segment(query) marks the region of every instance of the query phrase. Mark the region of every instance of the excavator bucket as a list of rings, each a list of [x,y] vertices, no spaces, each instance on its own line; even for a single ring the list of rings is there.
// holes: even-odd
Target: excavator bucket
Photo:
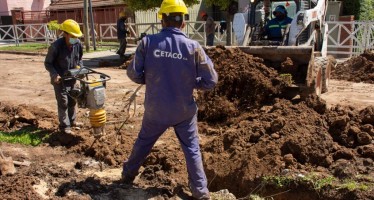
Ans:
[[[322,90],[322,68],[314,64],[314,52],[313,47],[309,46],[241,46],[240,49],[244,52],[255,56],[264,59],[264,64],[277,70],[279,74],[286,74],[292,77],[290,88],[290,93],[298,93],[301,95],[307,95],[313,93],[320,95]]]

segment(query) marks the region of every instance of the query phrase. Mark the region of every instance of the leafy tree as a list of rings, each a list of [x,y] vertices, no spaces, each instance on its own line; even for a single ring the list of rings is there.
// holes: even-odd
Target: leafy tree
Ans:
[[[219,7],[223,10],[228,10],[231,4],[239,2],[236,0],[206,0],[206,4],[209,5],[214,5]]]
[[[160,6],[163,0],[123,0],[129,7],[130,8],[135,11],[140,10],[145,10],[154,9]],[[191,6],[195,4],[199,3],[199,0],[184,0],[185,3],[187,7]],[[220,0],[223,1],[225,0]]]
[[[220,9],[226,11],[227,13],[227,29],[228,30],[232,29],[230,21],[231,22],[232,22],[234,14],[238,11],[238,0],[206,0],[206,4],[209,6],[214,5],[220,7]],[[230,40],[231,36],[231,32],[229,31],[227,31],[227,33],[226,45],[231,45],[231,41]]]
[[[237,10],[237,6],[238,0],[206,0],[205,3],[209,6],[215,5],[221,8],[221,10],[227,11],[228,15],[227,22],[228,22],[227,27],[228,30],[231,29],[231,22],[233,18],[233,16]],[[141,1],[137,0],[123,0],[129,7],[131,9],[135,11],[140,10],[145,10],[154,9],[161,6],[162,0],[145,0]],[[198,3],[202,0],[184,0],[185,3],[188,7]],[[227,40],[227,45],[230,45],[229,38],[232,36],[228,35]]]
[[[59,30],[60,26],[60,24],[58,24],[58,20],[54,20],[50,21],[47,25],[48,29],[51,30]]]
[[[343,3],[343,15],[354,15],[356,20],[357,18],[358,20],[360,9],[360,1],[362,0],[344,0]]]
[[[360,10],[359,19],[360,20],[374,20],[374,0],[361,0]]]

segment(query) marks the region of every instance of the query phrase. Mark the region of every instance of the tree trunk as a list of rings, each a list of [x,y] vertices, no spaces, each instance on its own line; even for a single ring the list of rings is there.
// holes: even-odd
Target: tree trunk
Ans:
[[[232,39],[231,41],[232,35],[232,25],[233,15],[229,14],[229,12],[227,12],[227,16],[226,27],[227,27],[226,29],[227,35],[226,40],[226,44],[227,46],[231,46],[232,44]]]
[[[83,12],[84,16],[83,22],[84,36],[85,45],[86,49],[86,52],[89,52],[90,50],[90,36],[89,32],[88,15],[88,0],[84,0],[84,8]]]

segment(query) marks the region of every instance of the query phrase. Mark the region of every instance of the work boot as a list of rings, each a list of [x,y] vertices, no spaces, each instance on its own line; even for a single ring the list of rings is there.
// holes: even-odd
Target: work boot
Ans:
[[[77,130],[81,130],[79,129],[83,127],[83,123],[81,122],[73,122],[71,126],[73,128]]]
[[[198,198],[192,197],[193,200],[211,200],[210,196],[206,197],[206,196]]]
[[[59,131],[66,134],[74,134],[72,130],[69,128],[65,128],[62,130]]]

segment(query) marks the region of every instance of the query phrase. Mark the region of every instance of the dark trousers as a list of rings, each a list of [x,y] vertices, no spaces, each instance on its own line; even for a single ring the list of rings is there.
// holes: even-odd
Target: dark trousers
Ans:
[[[76,111],[75,107],[76,105],[76,101],[71,97],[67,95],[64,91],[64,87],[74,87],[74,83],[70,82],[72,83],[64,84],[64,86],[60,83],[61,84],[53,84],[55,95],[57,102],[58,111],[59,125],[59,129],[61,130],[69,129],[74,122],[76,117]]]
[[[207,40],[206,45],[209,46],[213,46],[214,42],[214,33],[207,35]]]
[[[126,38],[122,39],[119,39],[119,41],[120,45],[118,50],[117,53],[118,55],[123,56],[126,50],[127,44]]]

